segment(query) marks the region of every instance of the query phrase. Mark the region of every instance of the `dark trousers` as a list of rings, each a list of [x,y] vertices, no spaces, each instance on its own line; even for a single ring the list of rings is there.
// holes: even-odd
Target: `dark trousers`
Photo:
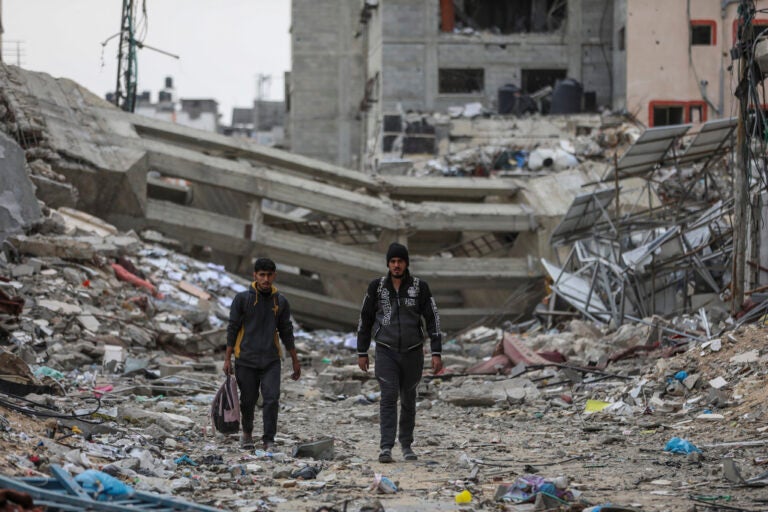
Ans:
[[[377,344],[376,348],[375,375],[379,383],[381,393],[380,408],[380,449],[390,449],[394,446],[398,425],[397,402],[400,398],[399,441],[402,447],[410,447],[413,441],[413,435],[415,424],[417,388],[422,376],[424,356],[420,347],[405,353],[399,353]]]
[[[244,433],[251,434],[254,426],[254,413],[260,392],[263,399],[263,431],[262,442],[273,442],[276,435],[279,404],[281,368],[280,360],[275,360],[264,368],[253,368],[236,364],[235,373],[236,379],[240,392],[240,403],[242,427]]]

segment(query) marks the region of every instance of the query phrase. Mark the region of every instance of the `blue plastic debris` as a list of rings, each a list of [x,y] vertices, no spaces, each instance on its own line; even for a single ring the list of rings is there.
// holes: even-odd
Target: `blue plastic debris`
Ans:
[[[199,465],[186,454],[184,454],[173,461],[177,465],[187,465],[195,466]]]
[[[674,437],[669,440],[665,446],[664,450],[672,453],[683,454],[687,454],[691,453],[696,452],[700,453],[702,451],[689,441],[678,437]]]
[[[89,469],[73,478],[78,483],[95,498],[101,501],[106,501],[114,499],[119,499],[127,497],[134,493],[133,488],[116,478],[97,470]]]

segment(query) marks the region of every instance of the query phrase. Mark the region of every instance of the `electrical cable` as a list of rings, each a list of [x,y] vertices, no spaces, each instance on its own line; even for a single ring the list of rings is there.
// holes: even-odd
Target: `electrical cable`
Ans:
[[[27,415],[36,417],[66,419],[76,419],[83,422],[93,424],[101,424],[104,420],[90,420],[86,418],[98,412],[101,408],[101,400],[97,397],[89,398],[89,400],[96,400],[97,404],[94,410],[79,414],[72,413],[66,414],[59,412],[57,408],[30,400],[23,397],[12,395],[8,395],[4,393],[0,393],[0,406]],[[14,400],[26,402],[32,404],[32,408],[26,407],[14,402]],[[39,410],[35,408],[41,408],[46,410]]]

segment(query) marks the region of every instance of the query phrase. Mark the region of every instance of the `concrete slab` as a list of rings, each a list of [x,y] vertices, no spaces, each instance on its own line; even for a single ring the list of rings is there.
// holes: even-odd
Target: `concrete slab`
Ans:
[[[9,235],[23,232],[25,228],[41,219],[42,214],[34,192],[34,188],[29,178],[25,167],[26,159],[23,149],[12,139],[0,132],[0,241],[5,240]]]

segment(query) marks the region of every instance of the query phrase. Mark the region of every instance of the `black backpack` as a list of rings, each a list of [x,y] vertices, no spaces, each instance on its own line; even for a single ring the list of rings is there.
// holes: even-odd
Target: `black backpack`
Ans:
[[[227,375],[226,379],[217,392],[212,403],[211,408],[210,415],[213,426],[219,432],[223,434],[233,434],[239,432],[240,428],[240,411],[236,380],[231,375]]]

